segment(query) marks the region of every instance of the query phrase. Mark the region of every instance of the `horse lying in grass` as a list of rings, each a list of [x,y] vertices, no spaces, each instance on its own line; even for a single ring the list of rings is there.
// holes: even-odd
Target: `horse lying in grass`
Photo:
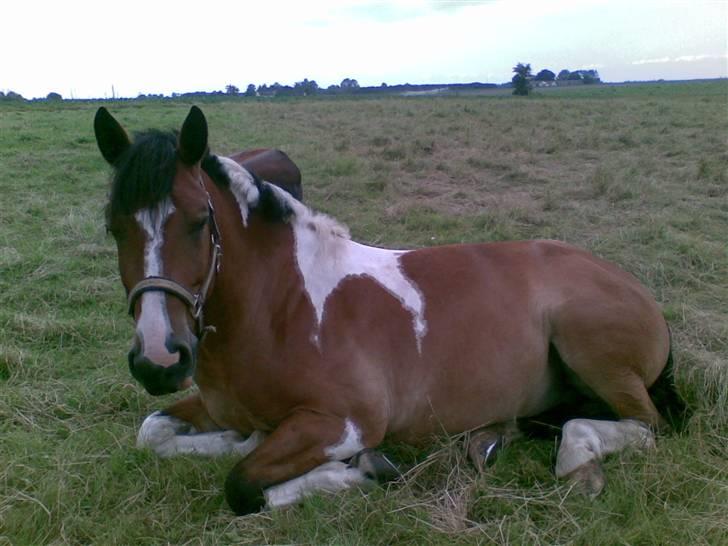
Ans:
[[[605,454],[631,446],[644,447],[654,443],[654,429],[665,423],[647,391],[652,385],[669,385],[670,338],[668,328],[653,297],[633,276],[581,249],[554,240],[440,246],[407,251],[376,248],[351,241],[346,228],[329,217],[312,211],[289,193],[253,174],[236,160],[209,154],[207,121],[200,110],[192,106],[179,134],[148,131],[131,142],[124,130],[103,107],[96,113],[95,132],[103,156],[115,168],[106,219],[118,246],[119,268],[136,328],[128,358],[131,373],[152,395],[171,393],[197,384],[198,392],[145,419],[138,442],[162,455],[238,453],[242,458],[225,481],[226,500],[238,515],[295,502],[311,492],[363,485],[393,469],[374,449],[385,438],[418,443],[439,432],[457,433],[476,430],[469,454],[480,464],[514,434],[516,418],[531,417],[578,398],[604,401],[617,417],[614,421],[575,419],[566,423],[556,461],[556,475],[575,480],[595,495],[604,484],[599,461]]]

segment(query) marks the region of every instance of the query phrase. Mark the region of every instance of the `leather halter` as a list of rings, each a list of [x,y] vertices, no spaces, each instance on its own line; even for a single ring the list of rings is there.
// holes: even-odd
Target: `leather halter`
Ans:
[[[194,294],[181,284],[169,278],[158,276],[150,276],[143,279],[136,284],[128,294],[128,312],[133,318],[136,303],[143,293],[151,291],[161,291],[173,295],[183,302],[195,322],[196,336],[200,339],[209,331],[215,331],[213,326],[204,326],[203,308],[216,273],[220,271],[220,261],[222,254],[221,239],[212,203],[208,194],[207,198],[210,230],[211,234],[211,252],[210,265],[206,276],[199,290]]]

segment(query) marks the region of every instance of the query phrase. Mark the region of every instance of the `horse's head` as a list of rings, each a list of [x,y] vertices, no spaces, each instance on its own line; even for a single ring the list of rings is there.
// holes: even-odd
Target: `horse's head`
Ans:
[[[207,152],[207,122],[199,108],[192,107],[179,134],[150,131],[138,134],[132,143],[121,126],[102,106],[97,112],[94,123],[96,137],[102,156],[115,168],[107,210],[107,229],[112,233],[117,245],[120,275],[128,297],[129,311],[137,324],[128,358],[131,373],[153,395],[175,392],[190,386],[195,368],[196,348],[202,329],[201,309],[211,285],[219,259],[219,237],[209,196],[203,183],[201,161]]]

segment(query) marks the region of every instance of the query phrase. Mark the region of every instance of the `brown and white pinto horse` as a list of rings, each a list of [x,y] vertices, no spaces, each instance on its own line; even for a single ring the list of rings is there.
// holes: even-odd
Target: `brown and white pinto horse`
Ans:
[[[145,419],[137,443],[163,455],[237,453],[243,458],[231,471],[224,490],[229,504],[238,515],[294,502],[314,490],[335,490],[372,481],[372,472],[386,470],[386,460],[372,451],[386,436],[418,443],[436,433],[481,430],[471,456],[484,459],[514,431],[516,418],[533,416],[579,397],[604,400],[619,420],[574,419],[566,424],[556,463],[556,475],[572,477],[597,494],[603,484],[598,461],[605,454],[629,447],[653,444],[653,428],[664,422],[647,391],[664,373],[670,352],[669,331],[654,298],[633,276],[583,250],[552,240],[445,246],[403,251],[375,248],[350,241],[346,228],[328,217],[311,211],[288,193],[256,177],[232,159],[208,154],[207,123],[201,111],[193,106],[179,134],[147,132],[132,141],[103,107],[96,114],[95,131],[103,156],[115,167],[107,219],[118,246],[119,267],[136,327],[128,362],[134,376],[154,395],[198,385],[198,392]]]

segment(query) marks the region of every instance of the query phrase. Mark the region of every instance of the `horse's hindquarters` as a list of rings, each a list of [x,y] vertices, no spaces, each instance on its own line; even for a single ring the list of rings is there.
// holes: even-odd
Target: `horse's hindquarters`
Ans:
[[[654,422],[657,414],[644,388],[653,382],[666,362],[668,345],[666,325],[653,298],[632,276],[586,252],[558,242],[538,241],[479,245],[463,245],[425,249],[402,256],[404,274],[415,283],[423,295],[427,333],[423,340],[421,355],[398,365],[394,401],[399,411],[393,411],[389,432],[409,438],[436,432],[458,432],[519,417],[533,416],[588,392],[607,402],[618,415]],[[549,355],[550,348],[558,353]]]

